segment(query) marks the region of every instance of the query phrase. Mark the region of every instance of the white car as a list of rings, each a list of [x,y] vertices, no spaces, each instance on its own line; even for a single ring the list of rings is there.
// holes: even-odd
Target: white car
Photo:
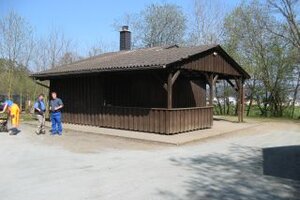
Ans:
[[[237,103],[236,99],[234,98],[236,97],[228,97],[230,105],[231,104],[232,105],[236,105]],[[216,97],[214,97],[213,102],[214,105],[217,105],[218,103],[218,101]],[[219,98],[219,101],[221,105],[224,105],[224,98]]]

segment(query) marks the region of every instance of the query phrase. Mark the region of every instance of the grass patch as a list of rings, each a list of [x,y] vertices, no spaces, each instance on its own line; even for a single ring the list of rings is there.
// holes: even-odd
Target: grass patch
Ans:
[[[31,121],[36,120],[36,119],[33,114],[26,113],[22,113],[20,116],[21,120],[26,121]]]
[[[271,119],[273,120],[278,119],[299,120],[300,118],[300,107],[295,107],[294,113],[294,117],[292,118],[291,116],[292,112],[292,108],[289,107],[287,108],[283,111],[283,116],[281,117],[273,117],[270,112],[267,113],[268,117],[263,116],[262,117],[261,112],[258,106],[255,105],[251,107],[250,112],[248,116],[246,116],[247,108],[248,108],[246,105],[245,110],[245,118],[262,119]],[[214,108],[214,115],[219,116],[229,116],[226,118],[230,119],[229,115],[230,116],[233,116],[238,117],[235,115],[235,111],[236,107],[234,105],[230,105],[228,115],[227,112],[228,110],[226,106],[225,111],[226,114],[224,114],[224,107],[222,107],[222,112],[220,112],[220,108],[219,107],[215,105]]]

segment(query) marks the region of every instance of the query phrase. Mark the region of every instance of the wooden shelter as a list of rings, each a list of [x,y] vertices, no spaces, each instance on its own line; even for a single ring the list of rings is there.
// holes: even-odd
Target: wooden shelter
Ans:
[[[175,45],[163,47],[157,47],[133,50],[125,50],[103,54],[52,69],[33,74],[32,77],[39,80],[50,80],[50,91],[56,91],[64,101],[63,122],[68,123],[140,131],[164,134],[173,134],[205,128],[210,128],[213,124],[213,87],[218,79],[226,79],[238,92],[238,119],[243,122],[244,98],[243,82],[250,76],[218,45],[191,47],[180,47]],[[207,84],[209,88],[209,103],[206,102]]]

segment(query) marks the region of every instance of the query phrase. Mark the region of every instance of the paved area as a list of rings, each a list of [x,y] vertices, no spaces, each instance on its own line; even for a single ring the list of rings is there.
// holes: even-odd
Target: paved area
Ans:
[[[180,145],[189,143],[194,142],[208,138],[218,136],[235,132],[240,130],[247,129],[258,126],[261,124],[255,121],[251,121],[246,123],[237,123],[219,119],[214,121],[214,124],[212,128],[183,133],[172,135],[163,135],[152,133],[148,133],[133,131],[122,130],[116,129],[104,128],[89,126],[69,124],[64,124],[64,129],[71,131],[78,131],[91,134],[102,135],[113,137],[119,137],[134,140],[159,143],[173,145]],[[36,126],[37,121],[29,121],[25,123]],[[46,126],[50,128],[50,122],[46,122]]]
[[[300,199],[300,182],[293,180],[263,175],[262,148],[296,145],[300,145],[300,124],[291,122],[266,122],[261,125],[193,143],[179,146],[173,146],[155,143],[147,143],[135,140],[109,137],[92,134],[84,134],[73,131],[67,131],[63,136],[35,135],[33,127],[25,124],[21,128],[22,132],[16,136],[10,136],[4,133],[0,133],[0,169],[1,173],[0,184],[0,199],[9,200],[53,200],[62,199],[66,200],[99,199],[173,199],[177,200],[190,199],[256,199],[260,200],[279,199]]]

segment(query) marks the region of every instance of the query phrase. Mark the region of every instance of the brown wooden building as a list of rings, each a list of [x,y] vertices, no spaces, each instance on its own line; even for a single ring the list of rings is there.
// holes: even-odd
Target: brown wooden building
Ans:
[[[173,134],[211,127],[213,123],[213,87],[217,79],[225,79],[237,90],[239,98],[238,105],[239,121],[243,121],[243,82],[250,76],[218,45],[191,47],[181,47],[175,46],[157,47],[133,50],[122,49],[118,52],[107,53],[48,70],[33,74],[34,78],[40,80],[50,80],[50,91],[56,91],[64,101],[63,122],[69,123],[132,130],[165,134]],[[206,85],[209,85],[209,104],[206,103]]]

